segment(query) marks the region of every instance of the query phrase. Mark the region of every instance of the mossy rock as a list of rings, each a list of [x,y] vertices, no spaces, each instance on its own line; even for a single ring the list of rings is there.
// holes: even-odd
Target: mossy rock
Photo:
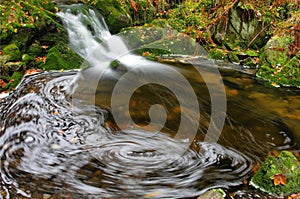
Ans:
[[[211,59],[219,60],[223,60],[227,58],[227,57],[221,50],[217,49],[213,48],[215,49],[211,49],[209,52],[209,55]]]
[[[131,49],[135,49],[147,44],[155,42],[163,38],[166,34],[166,30],[162,28],[156,27],[147,27],[140,26],[136,27],[133,27],[122,29],[122,31],[117,35],[121,37],[123,37],[122,38],[126,45],[127,46]]]
[[[142,49],[148,49],[153,53],[156,55],[167,54],[174,54],[189,55],[193,55],[197,53],[199,53],[199,55],[203,55],[202,51],[201,53],[202,48],[200,48],[196,42],[188,36],[180,34],[179,34],[172,36],[168,36],[154,42],[142,46]]]
[[[18,32],[18,33],[13,35],[12,37],[12,41],[17,45],[19,49],[24,49],[31,41],[35,35],[36,34],[36,30],[34,29],[25,28],[21,28]]]
[[[61,43],[51,48],[48,53],[46,58],[46,62],[40,66],[42,68],[46,70],[59,70],[63,69],[65,70],[76,69],[80,68],[81,64],[84,60],[78,55],[72,51],[71,50],[66,44]]]
[[[7,80],[8,82],[2,89],[0,86],[0,91],[12,90],[16,88],[19,84],[21,81],[23,76],[23,72],[21,71],[17,71],[13,72],[13,73],[11,77],[3,77],[5,78],[1,77],[1,78]]]
[[[280,37],[278,36],[273,36],[268,42],[264,48],[262,53],[260,57],[261,63],[265,64],[266,63],[270,65],[271,66],[281,65],[282,66],[286,64],[289,60],[289,45],[293,43],[293,38],[289,36]]]
[[[122,4],[118,1],[112,0],[108,0],[104,1],[99,1],[94,5],[100,12],[104,17],[111,33],[114,34],[118,33],[122,28],[128,27],[133,25],[132,20],[130,16],[128,11],[127,11],[125,6],[121,5]]]
[[[25,64],[29,64],[28,63],[35,60],[34,57],[27,54],[23,54],[22,56],[22,60]]]
[[[238,63],[240,61],[236,53],[232,51],[231,51],[229,52],[228,53],[228,58],[230,62],[234,63]]]
[[[9,60],[7,61],[16,61],[21,60],[21,53],[18,47],[15,43],[11,43],[13,44],[10,44],[5,47],[4,46],[3,53],[4,55],[8,55],[9,56]]]
[[[287,151],[282,151],[278,157],[270,156],[266,159],[262,166],[252,178],[250,184],[264,192],[266,192],[277,197],[285,197],[290,195],[296,193],[300,192],[300,174],[299,163],[296,158],[291,152]]]
[[[300,86],[300,67],[299,63],[300,55],[299,53],[290,58],[289,45],[293,43],[293,38],[287,35],[281,37],[277,36],[272,37],[264,48],[262,53],[260,57],[260,64],[257,75],[272,82],[274,82],[278,84],[285,85]]]
[[[204,49],[199,46],[192,38],[184,34],[179,33],[171,28],[166,28],[151,26],[152,27],[144,26],[129,28],[123,29],[119,35],[123,40],[130,50],[134,50],[133,51],[143,55],[147,54],[146,56],[151,59],[158,55],[169,54],[196,55],[194,54],[198,53],[198,55],[203,55]],[[207,56],[207,52],[205,55]]]
[[[37,43],[34,43],[28,48],[27,53],[31,56],[39,56],[42,52],[42,47],[41,45]]]

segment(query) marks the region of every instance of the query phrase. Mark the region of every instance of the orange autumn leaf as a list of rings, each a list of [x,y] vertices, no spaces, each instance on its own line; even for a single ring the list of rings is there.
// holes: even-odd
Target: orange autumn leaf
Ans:
[[[276,174],[272,177],[271,178],[273,181],[274,179],[274,185],[277,186],[281,184],[284,185],[286,185],[286,177],[282,174]]]
[[[138,13],[138,10],[136,2],[132,0],[130,0],[131,7],[133,8],[136,13]]]
[[[6,82],[5,84],[4,80],[0,79],[0,85],[3,89],[6,85]]]

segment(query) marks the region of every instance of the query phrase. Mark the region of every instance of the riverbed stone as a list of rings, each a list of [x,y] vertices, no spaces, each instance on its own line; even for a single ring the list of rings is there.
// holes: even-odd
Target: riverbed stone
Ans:
[[[220,189],[212,189],[214,190],[210,190],[206,192],[197,198],[198,199],[224,199],[224,191]]]

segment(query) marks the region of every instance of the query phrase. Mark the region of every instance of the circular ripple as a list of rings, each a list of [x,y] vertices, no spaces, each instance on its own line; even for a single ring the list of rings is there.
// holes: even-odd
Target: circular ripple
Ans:
[[[139,130],[129,130],[127,131],[117,132],[112,135],[105,138],[93,136],[87,138],[87,144],[90,152],[97,162],[94,169],[98,169],[101,174],[99,177],[98,182],[86,180],[87,184],[95,186],[109,182],[109,188],[115,190],[123,190],[120,194],[124,197],[130,195],[136,197],[143,197],[148,194],[153,194],[157,193],[157,198],[162,198],[169,197],[173,198],[197,196],[205,190],[214,187],[227,187],[241,184],[242,180],[250,171],[251,160],[234,150],[225,148],[215,143],[211,143],[201,142],[197,143],[199,151],[188,149],[185,144],[171,138],[167,135],[161,133],[157,134]]]
[[[33,76],[25,79],[17,90],[0,105],[0,111],[4,114],[0,116],[1,129],[0,134],[1,182],[12,198],[22,195],[27,196],[34,195],[35,198],[42,198],[44,194],[54,195],[59,198],[71,196],[75,198],[83,197],[132,198],[150,197],[155,198],[175,198],[194,197],[213,187],[225,187],[239,185],[250,171],[251,160],[233,149],[223,147],[215,143],[194,142],[195,149],[188,148],[185,142],[174,139],[167,134],[139,130],[113,131],[105,126],[109,112],[100,108],[78,103],[75,109],[70,102],[69,92],[67,86],[74,77],[76,73],[47,73]]]

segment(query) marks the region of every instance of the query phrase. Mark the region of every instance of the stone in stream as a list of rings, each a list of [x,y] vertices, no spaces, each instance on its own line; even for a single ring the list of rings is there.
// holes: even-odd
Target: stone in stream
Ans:
[[[225,194],[223,190],[221,189],[213,189],[211,190],[210,190],[206,192],[197,198],[198,199],[224,199]]]
[[[300,190],[300,170],[299,168],[300,164],[295,156],[291,152],[287,151],[282,151],[278,157],[271,156],[267,157],[267,158],[261,167],[257,172],[252,178],[250,182],[254,187],[277,197],[286,197],[293,194],[297,194]]]

